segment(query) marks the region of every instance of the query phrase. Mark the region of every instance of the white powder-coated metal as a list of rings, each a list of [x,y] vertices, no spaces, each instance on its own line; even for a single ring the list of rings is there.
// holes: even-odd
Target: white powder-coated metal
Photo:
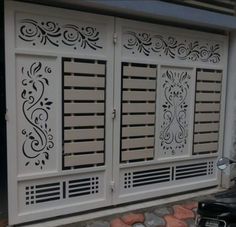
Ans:
[[[210,34],[163,26],[74,11],[14,2],[6,2],[6,76],[8,120],[9,212],[9,224],[16,224],[105,207],[133,201],[218,185],[220,179],[215,167],[216,159],[222,152],[222,144],[227,53],[227,36]],[[117,43],[113,42],[113,33],[116,33]]]

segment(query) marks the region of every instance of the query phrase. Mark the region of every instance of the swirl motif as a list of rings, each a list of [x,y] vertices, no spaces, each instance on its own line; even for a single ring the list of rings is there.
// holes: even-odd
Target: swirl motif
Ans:
[[[25,118],[27,122],[31,129],[30,130],[24,129],[22,131],[22,135],[24,135],[25,139],[22,145],[22,150],[23,154],[28,160],[25,164],[27,167],[32,161],[34,165],[38,166],[42,169],[46,162],[49,158],[49,154],[54,145],[52,131],[48,126],[48,120],[50,108],[53,103],[48,98],[44,96],[45,88],[47,86],[49,86],[49,82],[45,75],[51,75],[51,68],[47,66],[43,67],[41,62],[35,62],[27,69],[23,66],[21,70],[23,76],[22,85],[23,89],[21,93],[21,97],[23,100],[22,111]]]
[[[150,34],[146,33],[142,33],[136,34],[135,32],[129,31],[125,34],[127,34],[131,37],[128,38],[128,43],[123,46],[127,49],[131,49],[132,50],[136,48],[139,53],[143,53],[147,56],[149,56],[150,52],[150,47],[152,44]]]
[[[95,50],[98,48],[102,49],[100,48],[103,48],[97,44],[97,42],[99,39],[99,33],[100,32],[96,31],[96,28],[90,27],[84,27],[80,28],[74,25],[69,24],[69,25],[64,26],[63,38],[65,38],[62,41],[63,43],[69,46],[74,46],[79,43],[81,48],[85,49],[88,45],[91,49]],[[76,47],[73,48],[76,49]]]
[[[59,46],[57,37],[61,36],[60,27],[59,29],[58,24],[57,24],[51,21],[43,22],[42,21],[40,25],[37,21],[30,19],[24,19],[19,22],[23,24],[20,28],[20,32],[19,37],[20,38],[25,41],[29,42],[33,42],[33,45],[36,45],[35,41],[39,39],[40,43],[44,45],[48,44],[46,43],[48,42],[57,47]]]
[[[188,106],[186,102],[186,98],[188,93],[189,87],[188,80],[190,79],[190,75],[186,72],[174,72],[167,70],[161,77],[165,79],[163,84],[165,101],[162,106],[163,108],[163,122],[161,126],[160,137],[161,142],[161,146],[165,152],[169,151],[173,156],[178,149],[182,153],[187,141],[188,132],[187,129],[188,125],[186,120],[187,114],[187,108]]]
[[[219,44],[216,44],[209,46],[209,44],[204,45],[200,45],[198,41],[192,41],[188,42],[185,40],[184,42],[180,42],[175,38],[171,36],[164,37],[160,35],[151,35],[147,33],[137,33],[132,31],[128,31],[124,34],[128,36],[126,43],[122,46],[131,51],[134,55],[136,51],[141,54],[148,56],[152,53],[157,53],[160,57],[163,55],[171,57],[169,58],[184,60],[198,61],[215,63],[219,63],[221,59],[220,51],[221,49]]]
[[[88,26],[86,27],[80,27],[71,24],[61,25],[52,21],[40,22],[30,19],[24,19],[20,20],[21,26],[20,25],[19,33],[18,37],[22,40],[26,42],[31,42],[35,46],[37,42],[43,45],[50,44],[58,48],[61,43],[67,46],[74,47],[75,51],[79,47],[84,49],[89,48],[95,50],[104,48],[96,43],[100,40],[99,36],[100,34],[96,28]]]
[[[163,51],[166,56],[168,56],[168,54],[171,58],[175,58],[175,51],[177,46],[177,42],[175,38],[171,37],[167,37],[169,38],[166,40],[161,36],[156,35],[152,38],[156,41],[153,44],[152,50],[155,52],[159,52]]]

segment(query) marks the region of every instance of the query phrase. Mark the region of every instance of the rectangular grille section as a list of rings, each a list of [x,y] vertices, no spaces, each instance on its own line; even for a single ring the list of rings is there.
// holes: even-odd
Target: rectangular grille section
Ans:
[[[42,184],[27,186],[25,188],[25,195],[26,195],[25,199],[26,205],[30,205],[47,202],[61,199],[61,184],[58,182],[55,183],[43,184]]]
[[[66,179],[62,177],[61,182],[57,182],[53,181],[43,184],[44,183],[36,184],[29,184],[24,186],[25,204],[26,206],[39,204],[48,202],[49,203],[55,201],[60,201],[65,200],[76,197],[81,197],[80,199],[88,198],[85,196],[89,196],[88,199],[95,198],[97,194],[102,192],[101,186],[101,178],[97,175],[92,176],[84,177],[77,178],[77,177]]]
[[[220,121],[221,92],[222,82],[222,72],[204,71],[198,71],[197,74],[196,88],[195,105],[194,127],[193,150],[193,154],[203,154],[217,152],[218,150],[218,144]]]
[[[82,179],[72,180],[68,182],[68,196],[69,198],[83,196],[98,193],[99,191],[99,178],[97,177],[94,177],[90,178],[86,178]]]
[[[199,161],[188,161],[174,164],[173,162],[169,167],[165,166],[161,166],[158,168],[153,168],[145,169],[142,167],[138,167],[134,170],[130,169],[125,171],[122,175],[123,186],[123,190],[132,192],[135,188],[138,190],[143,190],[143,187],[148,186],[146,187],[154,189],[156,186],[154,185],[159,184],[158,187],[162,187],[162,186],[166,187],[167,185],[171,185],[175,182],[181,184],[181,180],[187,179],[187,181],[192,182],[199,182],[199,178],[201,180],[209,179],[209,178],[215,176],[215,170],[216,168],[215,161],[211,160],[203,161],[197,160]]]
[[[208,162],[204,162],[202,163],[194,164],[184,165],[176,166],[175,176],[175,180],[178,180],[190,178],[202,176],[204,176],[208,174]]]
[[[102,61],[75,59],[63,59],[63,87],[64,117],[63,121],[64,131],[64,160],[63,164],[65,169],[73,167],[77,168],[84,167],[90,167],[104,164],[105,123],[105,105],[106,63]]]
[[[156,85],[157,69],[155,65],[134,64],[130,63],[123,63],[122,68],[122,101],[121,138],[122,136],[121,145],[121,161],[126,162],[141,161],[153,159],[154,155],[155,122],[156,94]]]
[[[154,169],[139,171],[129,172],[124,174],[124,188],[138,187],[152,184],[156,184],[170,181],[171,175],[171,171],[170,167],[166,167],[168,168]]]

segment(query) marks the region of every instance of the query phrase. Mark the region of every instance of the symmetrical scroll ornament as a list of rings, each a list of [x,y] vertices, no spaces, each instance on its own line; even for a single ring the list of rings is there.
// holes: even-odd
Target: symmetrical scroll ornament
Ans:
[[[49,81],[47,77],[52,73],[51,68],[47,66],[43,66],[42,62],[35,62],[29,66],[31,67],[22,67],[21,72],[23,77],[22,82],[22,88],[21,97],[23,101],[22,109],[23,115],[27,123],[28,127],[22,130],[22,134],[25,138],[22,147],[22,151],[24,156],[27,160],[25,166],[32,164],[38,166],[42,169],[46,162],[50,157],[50,153],[54,145],[52,130],[48,124],[49,112],[53,103],[45,95],[45,90],[48,85],[49,87]]]
[[[160,57],[164,55],[174,59],[186,60],[208,62],[215,63],[219,63],[221,58],[220,51],[220,44],[213,44],[211,45],[207,43],[203,45],[199,43],[199,41],[184,40],[183,42],[178,41],[175,37],[169,36],[164,37],[160,35],[152,35],[148,33],[137,33],[132,31],[128,31],[124,33],[128,37],[126,42],[123,46],[127,49],[132,51],[132,54],[135,54],[136,52],[146,55],[144,56],[149,56],[151,53],[156,54]]]
[[[167,152],[175,156],[176,151],[183,152],[185,146],[187,142],[188,133],[187,112],[188,105],[186,102],[186,98],[188,94],[189,89],[189,85],[190,75],[186,72],[174,72],[170,70],[166,70],[166,71],[162,76],[164,82],[162,86],[164,90],[164,99],[162,107],[163,109],[163,121],[161,125],[160,138],[162,148],[166,154]]]
[[[100,38],[99,35],[100,35],[96,28],[88,26],[83,26],[79,27],[75,25],[71,24],[59,25],[61,24],[51,21],[40,22],[30,19],[21,19],[20,22],[19,34],[18,37],[23,41],[32,43],[35,47],[39,43],[43,45],[51,44],[55,47],[59,47],[61,45],[65,45],[70,47],[74,47],[74,49],[80,48],[84,49],[89,48],[95,50],[103,48],[102,46],[98,45],[97,41],[98,42]]]

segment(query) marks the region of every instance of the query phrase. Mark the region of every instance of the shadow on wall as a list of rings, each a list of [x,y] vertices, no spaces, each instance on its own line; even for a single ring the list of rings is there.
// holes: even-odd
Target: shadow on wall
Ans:
[[[0,54],[0,227],[1,225],[1,220],[2,218],[6,218],[7,214],[7,168],[6,147],[6,133],[5,114],[6,105],[5,100],[5,70],[4,51],[4,47],[5,49],[4,42],[4,1],[0,1]]]

